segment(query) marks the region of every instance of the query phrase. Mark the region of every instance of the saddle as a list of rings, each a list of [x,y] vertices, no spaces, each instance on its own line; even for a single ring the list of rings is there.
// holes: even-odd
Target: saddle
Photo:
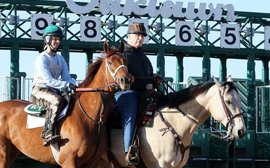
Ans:
[[[137,125],[139,126],[152,127],[153,125],[153,120],[155,115],[156,109],[156,99],[153,93],[153,91],[147,91],[141,94],[140,93],[139,100],[138,116]],[[122,129],[121,122],[121,116],[118,110],[118,107],[116,103],[115,102],[112,108],[112,113],[111,111],[108,123],[109,121],[109,129]]]

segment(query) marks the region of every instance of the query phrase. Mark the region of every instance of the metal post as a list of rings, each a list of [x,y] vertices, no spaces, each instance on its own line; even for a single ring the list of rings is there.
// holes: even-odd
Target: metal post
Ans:
[[[226,81],[227,75],[227,69],[226,65],[227,59],[225,58],[220,58],[220,72],[219,77],[221,81]]]
[[[210,67],[211,63],[210,58],[210,53],[209,51],[205,51],[203,56],[202,65],[202,77],[204,82],[209,80],[211,76],[210,75],[210,69],[211,71]]]
[[[176,83],[184,82],[183,81],[184,77],[184,73],[183,60],[184,57],[182,56],[176,56],[177,61],[176,68]],[[183,88],[179,88],[183,86],[177,85],[176,86],[176,91],[178,91]]]
[[[10,77],[15,77],[15,74],[19,72],[19,44],[17,42],[13,42],[11,50],[11,56],[10,73]],[[10,99],[16,99],[18,97],[17,92],[17,84],[15,80],[11,80],[10,87]]]
[[[263,60],[262,63],[263,63],[262,72],[262,79],[264,83],[264,85],[268,85],[269,83],[269,64],[268,66],[269,60]]]
[[[255,118],[255,99],[254,101],[255,93],[255,73],[255,60],[254,62],[255,55],[252,53],[251,52],[248,56],[247,69],[247,125],[248,129],[252,129],[251,130],[255,129],[255,122],[254,124]]]
[[[165,77],[165,67],[164,69],[165,65],[165,58],[164,56],[165,52],[163,48],[162,48],[158,50],[157,57],[157,74],[161,76],[161,77]]]
[[[62,47],[61,54],[65,59],[67,63],[69,70],[70,68],[69,69],[70,65],[69,67],[70,64],[69,60],[70,60],[69,45],[67,42],[62,42]]]

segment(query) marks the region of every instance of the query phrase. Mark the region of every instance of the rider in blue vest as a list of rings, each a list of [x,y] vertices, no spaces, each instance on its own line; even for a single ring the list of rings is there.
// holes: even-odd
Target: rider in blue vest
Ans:
[[[61,136],[56,132],[58,131],[54,132],[56,123],[57,117],[61,110],[66,104],[66,100],[64,98],[61,94],[61,90],[66,90],[68,89],[75,93],[76,88],[75,81],[71,77],[68,70],[67,64],[63,56],[58,54],[57,51],[62,41],[63,35],[61,28],[55,25],[51,25],[46,27],[43,34],[44,44],[44,51],[40,53],[36,60],[35,65],[35,70],[33,84],[32,96],[32,100],[35,104],[46,107],[46,121],[43,130],[42,137],[44,141],[43,145],[46,146],[50,144],[51,142],[60,140]]]

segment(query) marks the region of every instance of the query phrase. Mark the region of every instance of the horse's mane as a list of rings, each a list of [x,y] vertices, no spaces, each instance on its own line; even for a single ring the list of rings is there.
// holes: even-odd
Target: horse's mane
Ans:
[[[110,48],[110,49],[108,53],[103,52],[100,57],[96,57],[98,58],[94,62],[89,65],[85,80],[81,83],[80,83],[78,87],[87,87],[87,85],[89,85],[93,80],[100,67],[102,63],[105,59],[110,57],[118,52],[118,50],[113,46],[111,47]]]
[[[180,91],[176,92],[170,96],[170,102],[171,102],[173,106],[181,104],[186,102],[194,98],[198,95],[202,93],[207,93],[207,91],[216,83],[212,82],[205,82],[207,83],[196,84],[198,85],[193,85]]]
[[[168,94],[169,103],[169,107],[174,107],[178,106],[178,105],[186,102],[194,98],[200,94],[206,94],[211,87],[216,83],[213,82],[205,82],[207,83],[203,83],[191,86],[180,91],[171,93]],[[226,82],[221,85],[226,86],[228,86],[227,91],[228,92],[230,92],[232,90],[237,90],[233,84],[233,82]]]
[[[100,67],[104,59],[104,57],[100,56],[102,57],[98,57],[95,62],[94,62],[89,65],[85,80],[81,83],[80,82],[79,87],[85,87],[90,83],[91,83],[93,79]]]

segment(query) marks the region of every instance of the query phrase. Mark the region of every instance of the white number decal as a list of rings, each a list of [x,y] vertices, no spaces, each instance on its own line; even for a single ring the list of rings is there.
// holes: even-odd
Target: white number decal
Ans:
[[[53,20],[51,15],[49,14],[32,14],[31,19],[31,39],[39,40],[42,39],[42,35],[45,28],[52,23],[52,19]]]
[[[240,28],[239,24],[221,24],[221,35],[220,42],[221,48],[240,48],[240,33],[239,35]]]
[[[194,23],[192,22],[181,21],[177,21],[176,23],[175,30],[176,31],[175,34],[176,42],[175,40],[176,45],[185,46],[195,46],[195,40]]]
[[[82,16],[81,19],[80,27],[81,41],[98,42],[100,42],[101,38],[101,22],[99,17],[89,16]]]

